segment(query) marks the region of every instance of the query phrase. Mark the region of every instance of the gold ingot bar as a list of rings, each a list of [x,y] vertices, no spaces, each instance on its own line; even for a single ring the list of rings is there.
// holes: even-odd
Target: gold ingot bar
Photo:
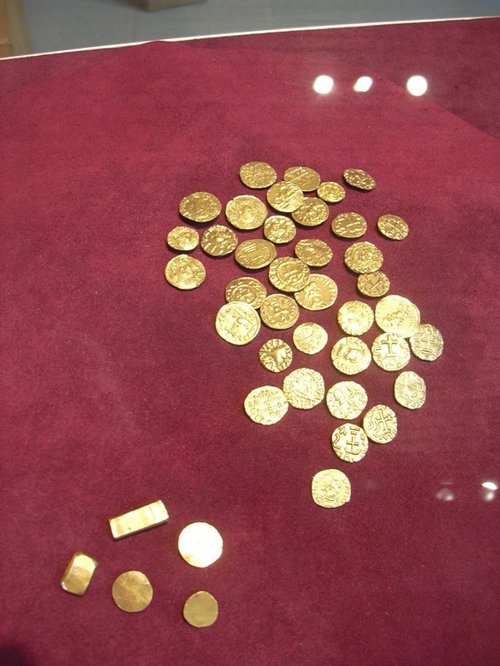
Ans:
[[[169,517],[166,507],[162,501],[160,500],[121,515],[110,519],[109,522],[112,534],[114,539],[120,539],[165,523]]]
[[[76,552],[71,559],[64,573],[60,583],[62,588],[69,593],[81,596],[85,594],[89,586],[98,563],[95,559],[81,552]]]

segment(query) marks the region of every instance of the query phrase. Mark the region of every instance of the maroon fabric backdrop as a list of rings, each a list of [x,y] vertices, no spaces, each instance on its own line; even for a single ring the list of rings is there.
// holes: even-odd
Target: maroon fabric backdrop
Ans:
[[[373,69],[336,45],[342,34],[364,41],[367,29],[269,35],[201,43],[154,44],[108,53],[98,62],[73,53],[59,69],[38,59],[6,63],[6,92],[2,98],[2,365],[2,607],[0,662],[10,664],[224,664],[495,663],[498,652],[498,498],[480,484],[498,480],[497,298],[499,146],[491,111],[450,87],[453,114],[444,103],[446,80],[461,80],[462,55],[443,47],[447,33],[471,44],[471,35],[498,33],[498,20],[372,29]],[[357,210],[369,219],[367,238],[382,247],[394,292],[410,297],[445,336],[445,356],[430,365],[413,358],[409,366],[426,378],[429,402],[416,413],[396,407],[401,430],[396,441],[384,447],[371,446],[366,458],[355,466],[338,461],[328,440],[337,423],[323,405],[307,413],[292,409],[281,423],[268,429],[251,423],[241,409],[249,389],[282,380],[259,367],[257,349],[273,333],[263,328],[255,342],[243,348],[229,347],[213,330],[226,282],[241,273],[232,259],[214,260],[195,250],[208,269],[207,283],[191,293],[176,292],[163,280],[166,232],[178,223],[177,201],[188,192],[206,188],[224,200],[245,191],[237,176],[240,164],[253,159],[269,160],[279,172],[300,162],[317,168],[324,179],[338,179],[346,166],[364,166],[378,181],[370,194],[352,191],[331,211]],[[408,54],[425,31],[427,48],[436,47],[436,58],[418,71],[432,79],[429,95],[413,99],[388,73],[378,37],[390,35]],[[184,524],[203,519],[217,526],[225,539],[222,559],[204,571],[191,568],[177,555],[176,538]],[[116,543],[111,538],[106,518],[162,497],[172,516],[166,526]],[[109,591],[116,575],[129,568],[145,571],[155,588],[152,606],[143,614],[129,615],[116,609]],[[336,511],[321,510],[310,500],[310,482],[315,471],[336,466],[348,473],[353,487],[351,503]],[[101,561],[87,596],[75,598],[59,589],[59,579],[73,551],[81,549]],[[196,589],[208,589],[220,600],[220,620],[211,628],[199,632],[182,622],[182,601]],[[332,237],[328,226],[300,231],[297,238],[320,237],[333,245],[334,261],[323,271],[338,280],[340,303],[356,296],[355,279],[341,266],[345,243]],[[375,221],[385,211],[402,215],[412,227],[410,237],[399,245],[376,236]],[[373,403],[392,404],[392,375],[372,367],[360,377]],[[296,353],[293,367],[304,365],[321,370],[328,385],[338,380],[327,351],[313,358]],[[301,312],[301,321],[316,320],[329,329],[331,345],[340,336],[333,309],[318,314]],[[483,78],[473,83],[486,99],[499,99],[490,87],[493,61],[477,66]],[[334,93],[319,97],[310,86],[320,73],[334,75]],[[374,75],[375,84],[368,94],[353,94],[352,84],[360,74]]]

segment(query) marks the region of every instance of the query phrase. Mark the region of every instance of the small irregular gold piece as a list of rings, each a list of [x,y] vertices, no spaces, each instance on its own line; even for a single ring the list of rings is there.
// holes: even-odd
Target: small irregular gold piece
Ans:
[[[220,214],[222,207],[220,200],[213,194],[206,192],[196,192],[182,198],[179,207],[180,214],[185,218],[193,222],[200,223],[206,223],[214,220]]]
[[[244,408],[246,413],[251,420],[258,424],[267,426],[275,424],[281,420],[288,410],[288,402],[284,393],[280,388],[273,386],[263,386],[252,390],[245,399],[244,404]]]
[[[368,439],[363,429],[357,425],[351,424],[343,424],[335,429],[331,438],[332,447],[337,456],[343,461],[352,463],[360,461],[365,455],[368,449]]]
[[[412,371],[404,371],[396,378],[394,386],[394,395],[397,402],[404,407],[414,410],[422,407],[426,399],[426,389],[425,380],[416,373]]]
[[[294,292],[303,289],[309,281],[310,277],[310,269],[304,262],[299,259],[291,257],[280,257],[272,261],[269,268],[269,280],[274,287],[282,291],[289,292]]]
[[[249,343],[258,335],[260,328],[260,319],[255,309],[247,303],[238,301],[234,301],[223,305],[219,310],[216,317],[216,328],[218,335],[231,344],[240,346]]]
[[[324,398],[325,392],[325,387],[323,378],[321,374],[315,370],[307,368],[298,368],[285,377],[283,384],[283,391],[290,405],[299,409],[311,409],[321,403]]]
[[[319,324],[312,322],[305,322],[296,327],[293,333],[293,341],[297,349],[302,352],[311,355],[317,354],[326,346],[328,339],[327,331]]]
[[[427,361],[433,361],[440,357],[443,351],[444,343],[443,338],[439,330],[431,324],[420,324],[415,332],[411,335],[410,340],[411,349],[417,358]]]
[[[375,363],[381,368],[387,371],[396,371],[401,369],[407,365],[410,359],[410,348],[408,342],[400,335],[393,333],[383,333],[376,337],[372,344],[372,356]]]
[[[112,596],[117,606],[122,610],[130,613],[143,611],[149,606],[153,597],[153,589],[147,577],[141,571],[127,571],[118,576],[115,580],[112,587]]]
[[[272,215],[265,220],[264,227],[264,235],[266,239],[276,244],[286,244],[295,238],[296,234],[296,228],[294,222],[286,216],[280,215]]]
[[[232,280],[226,285],[225,292],[225,297],[227,302],[240,301],[252,306],[254,309],[258,309],[262,304],[267,295],[267,291],[265,287],[258,279],[250,277],[241,277]]]
[[[357,374],[367,369],[371,361],[371,354],[367,345],[360,339],[356,337],[344,337],[336,342],[331,352],[332,363],[336,369],[344,374],[351,375]]]
[[[386,214],[378,218],[377,227],[380,233],[388,239],[397,240],[403,240],[408,236],[409,230],[408,225],[404,219],[398,216],[390,214]]]
[[[263,367],[272,372],[280,372],[286,369],[291,365],[293,358],[293,352],[289,345],[281,339],[277,338],[272,338],[262,345],[259,351],[259,359]]]
[[[228,202],[225,209],[225,215],[230,224],[236,228],[242,230],[253,230],[259,228],[264,222],[267,216],[267,210],[265,204],[258,198],[253,195],[238,195]]]
[[[253,270],[258,270],[267,266],[276,258],[276,249],[273,243],[267,240],[261,239],[252,239],[241,242],[236,248],[235,257],[236,262],[242,267]]]
[[[347,184],[354,188],[366,191],[370,191],[374,189],[376,185],[376,183],[372,176],[362,169],[352,168],[344,170],[343,177]]]
[[[371,408],[365,415],[363,419],[363,428],[370,440],[376,443],[383,444],[387,443],[393,440],[397,433],[397,418],[395,412],[387,406],[382,404],[378,404]]]
[[[269,163],[256,161],[254,162],[249,162],[241,166],[239,172],[240,178],[243,184],[252,189],[261,189],[269,187],[277,180],[277,173]]]
[[[317,189],[317,195],[327,203],[337,203],[341,201],[345,198],[346,194],[344,188],[339,184],[335,182],[331,181],[322,182]]]
[[[217,529],[209,523],[203,522],[194,522],[183,528],[178,537],[178,549],[181,556],[186,562],[195,567],[200,568],[204,568],[209,566],[219,559],[222,554],[223,548],[223,542],[222,537]]]
[[[72,557],[64,573],[60,582],[62,589],[74,595],[83,596],[86,592],[90,584],[96,568],[98,564],[98,561],[85,553],[78,551]]]
[[[206,271],[202,262],[195,258],[184,254],[174,257],[167,263],[164,274],[168,283],[181,290],[191,290],[200,286],[204,281],[206,277]]]
[[[159,525],[166,523],[169,517],[167,510],[162,500],[157,501],[133,510],[121,515],[109,519],[109,524],[113,538],[117,540],[146,530]]]
[[[372,273],[358,275],[357,284],[358,291],[365,296],[375,298],[381,297],[387,294],[390,288],[390,281],[386,274],[381,271],[377,271]]]
[[[327,243],[318,239],[303,239],[296,244],[294,250],[296,257],[311,267],[317,268],[326,266],[331,260],[333,256],[333,252]]]
[[[201,238],[201,247],[208,255],[216,257],[226,256],[232,253],[238,245],[238,240],[236,234],[230,229],[222,225],[213,225],[204,231]]]
[[[346,334],[354,336],[359,336],[367,332],[371,327],[374,321],[374,314],[372,308],[367,304],[360,301],[348,301],[339,308],[337,315],[338,322],[341,328]]]
[[[296,210],[292,212],[292,217],[295,222],[306,227],[315,227],[324,223],[328,219],[329,211],[327,204],[321,199],[313,197],[306,197],[300,207]]]
[[[298,304],[304,308],[311,311],[317,311],[326,309],[330,307],[335,303],[338,293],[338,287],[334,280],[325,275],[319,274],[311,274],[308,284],[301,290],[295,293],[294,296]]]
[[[313,501],[318,505],[324,508],[336,508],[341,506],[350,501],[351,493],[351,485],[349,479],[342,471],[335,469],[326,469],[318,472],[313,476],[311,489]]]
[[[196,230],[185,226],[176,226],[168,233],[166,241],[169,247],[174,250],[185,252],[194,250],[199,245],[199,235]]]
[[[384,331],[388,333],[395,333],[405,338],[408,338],[417,332],[420,322],[420,313],[417,307],[407,298],[397,295],[389,295],[382,298],[377,304],[375,310],[375,319],[378,326]]]
[[[214,624],[218,617],[218,602],[208,591],[198,591],[190,596],[185,602],[183,608],[183,617],[187,623],[196,628],[201,628],[208,627]]]
[[[372,273],[379,270],[383,262],[383,255],[380,249],[372,243],[367,241],[362,241],[353,244],[346,249],[344,256],[344,261],[347,267],[356,273]]]
[[[296,323],[299,317],[299,309],[297,304],[294,299],[288,296],[280,294],[272,294],[265,299],[260,309],[260,313],[262,320],[269,328],[281,330],[290,328]]]
[[[321,179],[319,173],[312,168],[301,166],[295,166],[287,169],[284,174],[283,180],[286,182],[290,182],[296,185],[304,192],[310,192],[315,190],[319,187]]]
[[[364,217],[357,213],[353,212],[345,212],[336,216],[331,223],[332,232],[337,236],[344,238],[359,238],[363,236],[367,229],[367,223]]]
[[[327,406],[332,416],[339,419],[346,420],[351,420],[358,417],[365,408],[368,400],[367,394],[364,388],[356,382],[352,381],[343,381],[335,384],[328,390],[326,397]]]
[[[278,182],[271,186],[267,193],[266,197],[269,204],[277,211],[283,213],[290,213],[298,209],[304,200],[304,196],[302,191],[296,184],[289,182]]]

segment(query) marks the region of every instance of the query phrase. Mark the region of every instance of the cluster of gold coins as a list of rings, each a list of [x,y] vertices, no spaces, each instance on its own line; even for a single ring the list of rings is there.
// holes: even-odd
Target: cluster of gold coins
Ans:
[[[186,225],[177,226],[168,233],[167,244],[173,250],[184,252],[168,261],[165,271],[166,281],[180,289],[193,289],[203,284],[206,274],[203,262],[186,254],[200,244],[206,255],[218,257],[234,254],[235,262],[243,268],[257,271],[266,269],[268,283],[276,290],[271,294],[260,279],[246,276],[230,280],[225,289],[225,303],[217,312],[215,326],[218,334],[232,345],[244,345],[254,341],[262,325],[277,331],[293,328],[293,344],[299,352],[309,355],[320,353],[328,343],[328,331],[318,323],[309,321],[298,324],[301,308],[310,312],[325,310],[337,303],[338,285],[331,277],[318,271],[331,263],[333,252],[328,243],[314,238],[301,240],[294,246],[294,256],[278,256],[276,245],[285,245],[295,238],[297,227],[314,228],[325,223],[330,215],[329,205],[342,201],[346,195],[344,187],[335,181],[323,181],[314,169],[301,166],[287,168],[280,182],[274,168],[265,162],[251,162],[240,167],[240,179],[249,189],[266,189],[266,200],[273,213],[262,199],[250,194],[237,195],[225,205],[225,217],[230,226],[216,223],[205,229],[200,237],[196,229]],[[357,277],[357,290],[365,297],[378,299],[375,308],[359,300],[345,301],[337,310],[337,321],[344,335],[330,349],[331,362],[338,372],[348,377],[359,375],[373,362],[385,372],[400,372],[409,362],[412,355],[427,362],[437,359],[443,351],[443,339],[438,329],[427,323],[421,323],[419,308],[405,297],[390,293],[390,279],[381,269],[384,260],[382,252],[375,244],[361,239],[367,230],[367,220],[358,212],[344,212],[334,216],[330,223],[333,236],[355,240],[344,252],[344,266]],[[268,426],[278,423],[291,407],[308,411],[324,402],[332,417],[346,421],[332,432],[331,445],[338,459],[350,463],[358,462],[366,455],[369,440],[380,445],[391,442],[397,434],[397,415],[389,405],[375,404],[367,410],[368,394],[362,385],[350,379],[326,387],[321,372],[302,366],[285,376],[281,386],[263,385],[250,391],[244,402],[245,413],[256,423]],[[351,487],[347,476],[337,468],[317,472],[312,481],[312,498],[318,505],[330,508],[340,506],[350,500]],[[207,192],[197,192],[182,198],[178,211],[186,221],[199,225],[213,222],[222,213],[222,204],[216,196]],[[426,387],[423,378],[413,371],[402,371],[394,381],[394,397],[398,404],[409,409],[418,409],[425,403]],[[292,364],[294,350],[280,337],[272,337],[259,348],[258,357],[263,367],[273,373],[283,372]],[[409,234],[408,224],[399,215],[383,214],[377,220],[377,231],[388,240],[401,241]],[[349,187],[369,192],[376,187],[375,180],[362,169],[346,169],[342,176]],[[263,229],[263,237],[239,241],[235,230],[254,230]],[[381,331],[370,346],[361,338],[375,323]],[[362,416],[362,426],[348,422]]]

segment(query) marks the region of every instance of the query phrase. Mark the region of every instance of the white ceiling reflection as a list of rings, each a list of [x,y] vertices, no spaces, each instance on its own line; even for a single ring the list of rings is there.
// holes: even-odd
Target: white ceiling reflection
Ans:
[[[445,486],[446,487],[443,487],[437,492],[436,497],[439,500],[447,502],[455,500],[455,496],[454,492],[450,488]]]
[[[407,80],[406,87],[409,93],[414,96],[421,96],[426,93],[428,88],[428,84],[427,80],[424,76],[420,75],[413,75]]]
[[[495,491],[498,489],[498,485],[494,482],[492,481],[485,481],[482,483],[482,487],[486,489],[491,491]]]
[[[325,74],[317,76],[313,83],[313,88],[316,93],[324,95],[324,94],[328,94],[333,90],[334,84],[334,79],[330,76]]]
[[[373,85],[373,81],[372,77],[368,76],[360,76],[356,81],[352,89],[357,92],[368,92]]]

